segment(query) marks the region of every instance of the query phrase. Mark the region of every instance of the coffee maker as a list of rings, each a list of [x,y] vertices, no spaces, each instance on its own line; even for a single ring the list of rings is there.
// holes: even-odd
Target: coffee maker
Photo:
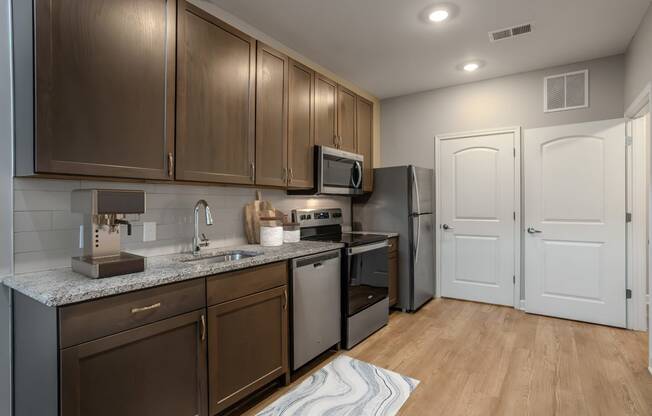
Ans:
[[[128,235],[131,235],[131,223],[126,219],[127,215],[135,214],[139,215],[145,213],[145,192],[137,190],[86,189],[72,191],[71,199],[71,212],[83,214],[83,255],[78,257],[72,257],[72,270],[92,278],[100,278],[140,272],[145,269],[145,257],[139,256],[121,251],[121,225],[126,225]]]

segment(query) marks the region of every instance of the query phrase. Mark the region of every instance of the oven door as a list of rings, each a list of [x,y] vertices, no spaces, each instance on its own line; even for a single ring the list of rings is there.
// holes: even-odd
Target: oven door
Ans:
[[[344,288],[347,298],[344,304],[346,308],[346,316],[349,317],[388,297],[388,241],[346,248],[346,268],[345,279],[346,287]]]
[[[350,195],[358,195],[363,193],[363,156],[356,154],[322,146],[316,146],[317,174],[317,192],[321,194]]]

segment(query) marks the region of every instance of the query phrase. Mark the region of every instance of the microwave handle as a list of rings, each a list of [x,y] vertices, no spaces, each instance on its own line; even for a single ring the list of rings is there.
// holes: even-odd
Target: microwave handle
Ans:
[[[354,164],[355,168],[358,172],[358,178],[357,182],[353,182],[352,180],[354,188],[360,188],[363,177],[363,172],[362,167],[359,161],[355,161]]]

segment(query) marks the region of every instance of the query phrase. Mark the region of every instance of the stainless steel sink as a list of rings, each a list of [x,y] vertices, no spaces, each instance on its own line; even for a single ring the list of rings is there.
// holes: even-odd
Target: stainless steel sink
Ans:
[[[210,264],[221,263],[240,260],[257,256],[261,254],[259,253],[248,252],[242,251],[230,251],[232,252],[221,253],[214,256],[211,256],[199,258],[194,258],[183,260],[184,263],[201,264]]]

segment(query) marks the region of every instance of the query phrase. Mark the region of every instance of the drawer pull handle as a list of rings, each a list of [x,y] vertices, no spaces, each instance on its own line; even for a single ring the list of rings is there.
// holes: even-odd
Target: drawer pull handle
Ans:
[[[201,321],[201,327],[200,335],[201,341],[204,341],[206,338],[206,320],[205,315],[202,314],[200,319]]]
[[[157,302],[157,303],[147,306],[144,307],[134,308],[131,309],[131,313],[134,314],[150,310],[155,309],[161,307],[161,302]]]

